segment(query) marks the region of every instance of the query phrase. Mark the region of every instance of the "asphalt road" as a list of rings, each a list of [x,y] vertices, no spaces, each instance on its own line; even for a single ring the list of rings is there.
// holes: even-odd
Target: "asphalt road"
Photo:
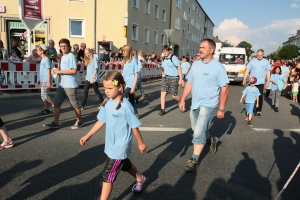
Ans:
[[[224,120],[214,118],[210,131],[211,135],[219,137],[217,154],[211,155],[207,146],[201,156],[198,171],[191,173],[185,173],[184,168],[186,162],[191,156],[193,149],[191,141],[192,137],[192,131],[190,127],[189,112],[181,113],[176,102],[168,94],[166,108],[167,115],[158,116],[160,105],[160,82],[144,85],[147,97],[138,104],[139,115],[142,122],[141,131],[148,148],[147,153],[139,154],[135,139],[133,143],[133,152],[129,159],[148,177],[144,192],[138,195],[132,194],[131,189],[135,181],[128,173],[120,172],[111,195],[111,199],[140,199],[144,200],[161,199],[175,199],[192,200],[196,199],[235,200],[243,199],[247,200],[274,199],[292,173],[299,162],[300,154],[300,135],[299,120],[300,112],[299,105],[291,102],[284,97],[280,98],[280,110],[277,114],[269,108],[270,101],[265,101],[261,118],[254,117],[252,127],[247,126],[244,120],[244,105],[239,103],[243,87],[236,85],[230,85],[230,93]],[[98,199],[101,191],[101,174],[106,157],[104,153],[104,130],[100,130],[84,147],[79,145],[79,139],[90,130],[96,120],[98,102],[95,94],[90,93],[83,115],[85,126],[77,130],[70,130],[75,121],[75,114],[66,100],[62,106],[62,112],[60,116],[61,129],[55,130],[45,129],[42,125],[53,120],[53,115],[37,115],[42,108],[42,103],[38,93],[19,94],[14,92],[14,98],[0,98],[0,115],[7,125],[9,132],[15,143],[14,148],[0,150],[0,199],[16,200],[31,199],[38,200],[42,199],[57,200],[64,199],[81,200]],[[279,199],[286,200],[300,199],[300,173],[299,170]],[[78,99],[82,99],[81,92]]]

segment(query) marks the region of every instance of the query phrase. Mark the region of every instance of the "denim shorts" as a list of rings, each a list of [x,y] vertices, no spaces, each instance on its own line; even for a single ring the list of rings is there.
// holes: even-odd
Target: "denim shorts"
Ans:
[[[254,104],[256,103],[245,103],[246,107],[246,110],[247,114],[253,114]]]
[[[215,115],[216,111],[217,108],[205,107],[203,106],[199,108],[194,110],[191,110],[190,114],[191,122],[191,126],[193,131],[194,131],[192,143],[197,144],[205,144],[206,142],[206,133],[210,125],[212,119]]]

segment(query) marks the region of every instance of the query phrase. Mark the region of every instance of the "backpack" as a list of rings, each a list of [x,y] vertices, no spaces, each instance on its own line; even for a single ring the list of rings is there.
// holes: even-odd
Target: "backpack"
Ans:
[[[1,67],[0,70],[0,87],[2,85],[5,79],[5,76],[4,71]]]
[[[164,61],[166,58],[166,60],[170,59],[173,65],[177,68],[179,67],[177,66],[173,63],[172,57],[173,59],[174,54],[173,54],[169,57],[171,58],[165,57],[164,56]]]

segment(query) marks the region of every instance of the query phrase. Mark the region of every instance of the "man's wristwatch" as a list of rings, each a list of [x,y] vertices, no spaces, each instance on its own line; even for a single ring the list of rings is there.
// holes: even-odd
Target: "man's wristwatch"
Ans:
[[[225,109],[222,109],[218,108],[218,110],[224,113],[225,111]]]

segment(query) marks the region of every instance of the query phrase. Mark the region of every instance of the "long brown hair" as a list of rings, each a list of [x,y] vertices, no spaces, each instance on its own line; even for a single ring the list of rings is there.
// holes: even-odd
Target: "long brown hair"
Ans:
[[[86,48],[84,52],[84,61],[86,66],[87,66],[93,62],[93,52],[90,48]],[[90,55],[89,58],[86,56],[85,51],[88,51]]]
[[[103,78],[103,80],[107,81],[111,81],[118,84],[114,85],[114,86],[118,87],[118,86],[122,85],[122,89],[120,93],[120,100],[118,106],[117,105],[116,110],[119,110],[123,101],[125,88],[125,82],[123,77],[120,72],[116,71],[109,71]],[[101,106],[103,106],[103,108],[108,101],[108,99],[106,99],[102,102]]]
[[[125,52],[126,56],[124,55],[123,59],[126,64],[127,61],[131,62],[132,60],[133,55],[133,51],[131,45],[129,44],[125,45],[123,47],[123,52]]]

